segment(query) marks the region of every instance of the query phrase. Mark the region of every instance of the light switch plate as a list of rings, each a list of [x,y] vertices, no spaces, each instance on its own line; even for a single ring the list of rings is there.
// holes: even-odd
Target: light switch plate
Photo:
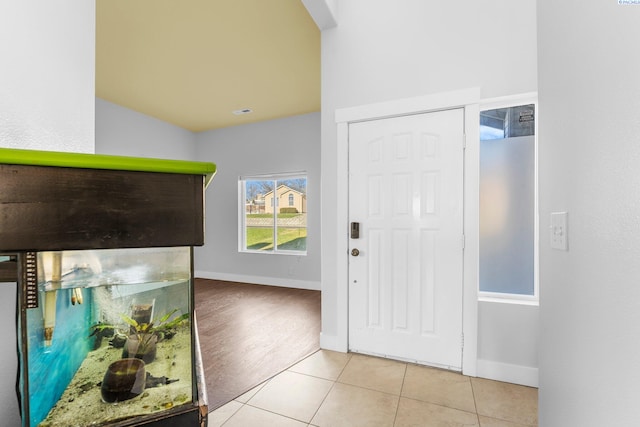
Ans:
[[[567,212],[555,212],[551,214],[551,224],[550,228],[551,234],[551,248],[559,250],[568,251],[568,236],[567,219],[568,215]]]

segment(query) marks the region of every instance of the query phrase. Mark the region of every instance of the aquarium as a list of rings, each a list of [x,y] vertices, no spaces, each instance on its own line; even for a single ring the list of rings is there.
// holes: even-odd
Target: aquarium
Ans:
[[[27,252],[20,254],[22,320],[19,324],[19,344],[22,362],[20,383],[24,426],[60,426],[129,425],[125,421],[136,419],[155,419],[163,413],[175,413],[198,405],[198,393],[195,363],[196,353],[193,311],[192,247],[100,249]]]
[[[207,425],[207,402],[193,306],[193,247],[204,245],[204,219],[205,191],[218,169],[214,163],[0,148],[0,280],[16,283],[18,288],[18,360],[17,391],[23,427],[50,426],[138,426],[155,427]]]

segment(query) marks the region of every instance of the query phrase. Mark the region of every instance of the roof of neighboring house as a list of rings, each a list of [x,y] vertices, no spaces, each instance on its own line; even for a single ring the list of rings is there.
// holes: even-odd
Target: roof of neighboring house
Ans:
[[[290,191],[295,192],[302,195],[304,197],[306,197],[306,194],[299,191],[291,188],[283,184],[280,185],[276,188],[279,189],[283,187],[287,188],[288,190],[284,192]],[[268,194],[273,193],[273,190],[271,190],[263,195],[263,196],[265,199]]]

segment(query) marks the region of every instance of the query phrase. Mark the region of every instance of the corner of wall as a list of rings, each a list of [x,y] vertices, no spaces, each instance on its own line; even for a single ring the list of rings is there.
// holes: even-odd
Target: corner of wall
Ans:
[[[337,5],[335,0],[302,0],[302,2],[316,24],[321,31],[327,29],[335,27],[337,24],[336,16],[335,16]]]

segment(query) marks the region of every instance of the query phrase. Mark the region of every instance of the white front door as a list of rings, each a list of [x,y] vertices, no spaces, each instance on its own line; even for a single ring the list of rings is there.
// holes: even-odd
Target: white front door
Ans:
[[[456,109],[349,124],[349,219],[351,226],[349,241],[349,347],[351,351],[379,355],[457,370],[462,368],[463,237],[463,209],[464,109]],[[357,222],[359,237],[354,236]]]

